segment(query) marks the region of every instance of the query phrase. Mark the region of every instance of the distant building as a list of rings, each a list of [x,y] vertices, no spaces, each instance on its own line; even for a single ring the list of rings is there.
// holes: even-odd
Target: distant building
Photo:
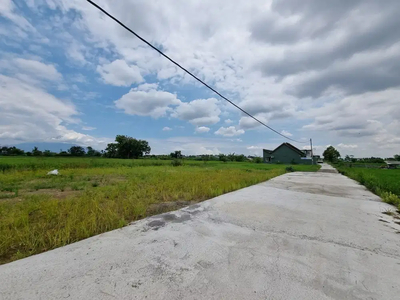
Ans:
[[[395,169],[399,167],[400,165],[400,161],[385,161],[386,165],[387,163],[387,168],[391,169]]]
[[[309,165],[313,164],[313,162],[311,150],[301,150],[297,148],[289,143],[283,143],[274,150],[263,149],[263,158],[264,162],[268,163],[297,164],[305,164]],[[314,165],[319,157],[314,156]]]

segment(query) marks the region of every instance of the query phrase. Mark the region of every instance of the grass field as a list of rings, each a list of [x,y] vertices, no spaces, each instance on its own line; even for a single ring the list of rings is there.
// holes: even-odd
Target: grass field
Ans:
[[[400,169],[382,169],[346,167],[340,166],[336,166],[339,172],[357,181],[368,188],[369,190],[378,195],[386,202],[395,205],[400,211]]]
[[[134,160],[75,158],[34,158],[24,157],[18,158],[0,157],[0,164],[3,168],[0,174],[0,263],[4,263],[52,249],[107,231],[125,226],[130,222],[155,214],[172,210],[270,179],[286,172],[286,165],[269,165],[265,164],[210,161],[206,163],[195,161],[185,161],[184,166],[172,167],[171,161],[151,160]],[[316,171],[320,166],[305,166],[295,165],[294,171]],[[49,170],[59,168],[60,175],[56,176],[46,175]]]

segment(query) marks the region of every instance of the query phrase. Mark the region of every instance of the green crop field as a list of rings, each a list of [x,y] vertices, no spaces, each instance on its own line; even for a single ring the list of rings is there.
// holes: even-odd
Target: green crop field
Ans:
[[[152,215],[176,209],[238,189],[255,184],[285,173],[287,166],[260,164],[248,162],[184,161],[184,165],[175,167],[171,165],[171,161],[143,159],[131,160],[96,158],[62,158],[0,157],[0,263],[4,263],[68,244],[104,232],[124,226],[133,221]],[[316,171],[320,166],[303,166],[297,165],[293,167],[295,171]],[[46,175],[49,170],[59,169],[60,175]]]
[[[382,169],[346,167],[340,166],[336,166],[339,172],[357,181],[368,188],[369,190],[378,195],[386,202],[395,205],[400,211],[400,169]]]

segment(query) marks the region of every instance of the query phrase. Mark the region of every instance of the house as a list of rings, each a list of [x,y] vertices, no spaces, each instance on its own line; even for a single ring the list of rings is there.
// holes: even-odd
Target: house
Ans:
[[[313,162],[311,150],[301,150],[297,148],[289,143],[283,143],[274,150],[263,149],[263,158],[264,162],[269,163],[295,164],[306,164],[310,165],[316,162],[317,159],[314,155],[314,162]]]
[[[394,169],[398,168],[399,165],[400,167],[400,161],[385,161],[386,165],[387,163],[387,168],[390,169]]]

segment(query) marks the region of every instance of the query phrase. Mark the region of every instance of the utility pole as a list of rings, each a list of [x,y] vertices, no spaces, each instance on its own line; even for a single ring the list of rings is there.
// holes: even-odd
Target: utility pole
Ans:
[[[312,165],[314,164],[313,157],[313,149],[312,144],[312,140],[310,137],[310,143],[311,151]]]

